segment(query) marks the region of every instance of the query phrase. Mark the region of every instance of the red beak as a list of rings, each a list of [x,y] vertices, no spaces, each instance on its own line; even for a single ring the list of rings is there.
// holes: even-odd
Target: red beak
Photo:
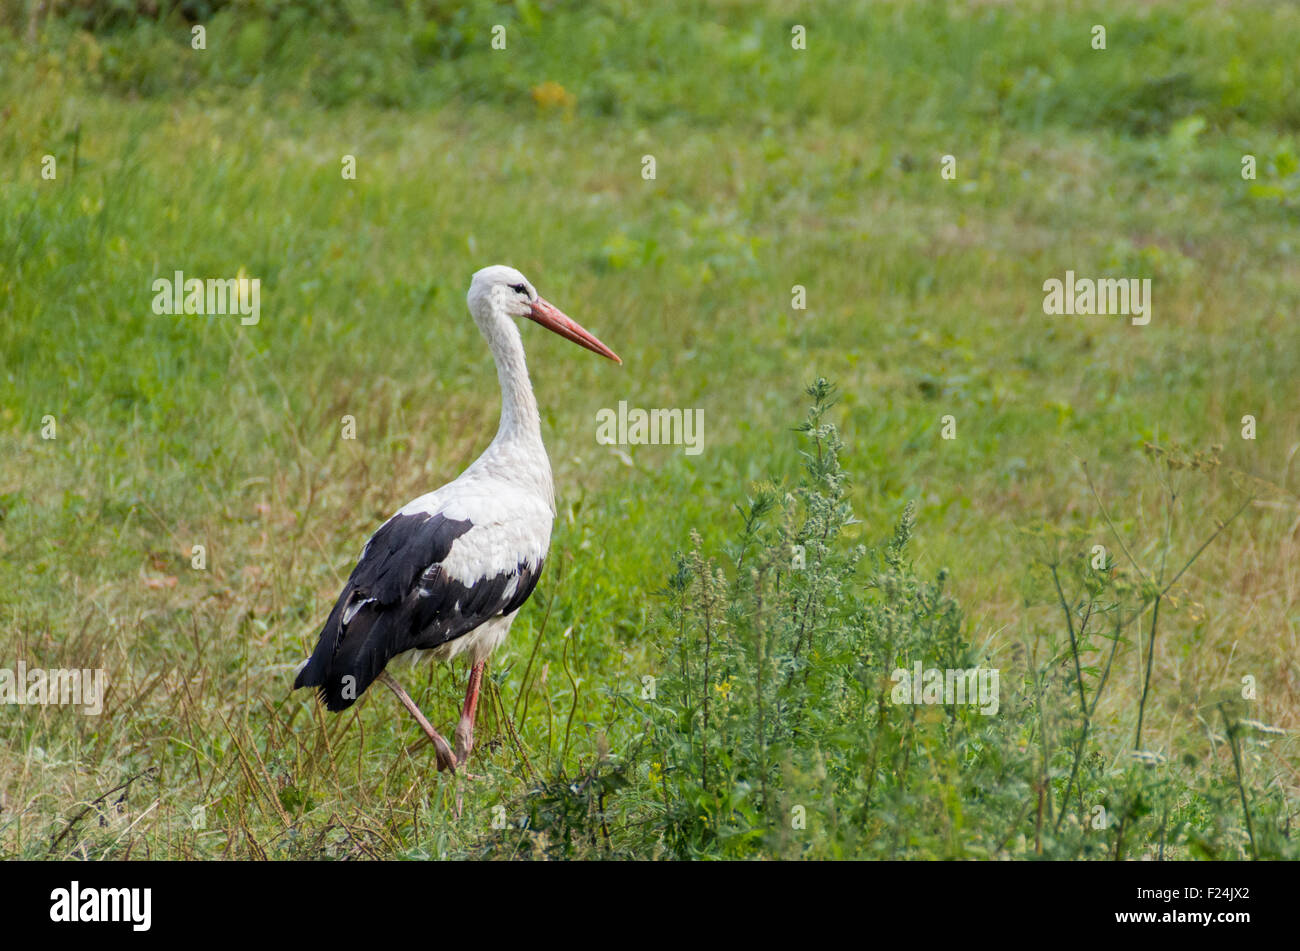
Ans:
[[[590,333],[554,306],[539,296],[532,304],[530,318],[555,333],[585,348],[610,359],[622,365],[621,358]]]

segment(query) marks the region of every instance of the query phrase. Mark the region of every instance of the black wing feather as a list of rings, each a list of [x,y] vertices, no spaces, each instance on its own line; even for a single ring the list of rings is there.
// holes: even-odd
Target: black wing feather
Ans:
[[[360,696],[393,656],[412,649],[431,649],[468,633],[493,617],[515,611],[532,595],[543,565],[521,562],[513,569],[466,585],[448,576],[441,566],[455,541],[473,527],[471,521],[450,519],[440,514],[396,515],[375,533],[335,604],[321,632],[316,649],[295,680],[294,687],[317,687],[321,701],[333,712],[346,709]]]

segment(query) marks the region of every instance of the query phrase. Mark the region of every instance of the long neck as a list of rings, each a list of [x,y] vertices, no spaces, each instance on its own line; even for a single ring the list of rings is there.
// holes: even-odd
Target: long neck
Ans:
[[[539,412],[527,370],[524,351],[518,330],[509,319],[501,319],[496,327],[497,332],[489,336],[489,342],[496,364],[502,399],[501,417],[495,442],[505,442],[541,445]]]
[[[495,478],[530,488],[555,511],[552,476],[549,461],[542,441],[538,408],[527,370],[523,347],[518,330],[512,320],[503,316],[487,325],[485,332],[496,364],[502,399],[501,417],[497,433],[491,444],[475,464],[489,470]]]

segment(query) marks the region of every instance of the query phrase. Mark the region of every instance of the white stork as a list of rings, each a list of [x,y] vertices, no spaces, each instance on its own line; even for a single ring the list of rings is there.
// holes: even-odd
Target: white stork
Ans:
[[[541,437],[538,409],[527,370],[521,338],[513,318],[527,317],[567,339],[622,364],[620,357],[542,297],[518,270],[499,264],[474,273],[467,297],[469,310],[493,353],[503,398],[499,430],[485,452],[454,481],[403,506],[371,536],[324,626],[312,656],[299,669],[293,688],[316,687],[321,701],[334,713],[348,708],[376,678],[392,690],[435,745],[438,770],[454,769],[470,755],[479,689],[489,654],[504,641],[515,615],[534,590],[547,554],[555,510],[551,468]],[[444,661],[467,654],[472,666],[453,751],[385,667],[397,655],[412,651]]]

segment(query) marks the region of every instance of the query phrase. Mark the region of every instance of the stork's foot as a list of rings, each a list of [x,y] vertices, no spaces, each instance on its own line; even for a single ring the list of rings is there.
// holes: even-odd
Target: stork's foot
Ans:
[[[473,724],[469,719],[462,717],[454,732],[456,748],[456,765],[460,767],[464,766],[473,747]],[[457,780],[456,785],[454,814],[457,819],[463,815],[463,789],[459,780],[463,778],[467,780],[481,780],[482,776],[463,771],[456,773]]]
[[[455,753],[445,739],[438,735],[436,740],[426,736],[405,748],[408,755],[413,755],[423,749],[428,743],[433,742],[438,771],[450,770],[454,773],[460,764]]]
[[[473,721],[463,715],[454,732],[456,759],[456,765],[463,765],[467,760],[474,744]]]
[[[464,766],[474,745],[473,724],[462,717],[454,733],[456,744],[456,753],[457,767]],[[485,778],[480,775],[463,772],[458,774],[467,779],[476,780]]]
[[[451,770],[454,774],[457,764],[456,757],[448,743],[432,726],[406,692],[391,675],[384,670],[377,679],[389,687],[416,720],[428,738],[434,745],[438,771]]]
[[[437,767],[439,772],[450,770],[454,773],[458,764],[457,758],[448,744],[441,736],[436,734],[430,738],[434,742]]]

